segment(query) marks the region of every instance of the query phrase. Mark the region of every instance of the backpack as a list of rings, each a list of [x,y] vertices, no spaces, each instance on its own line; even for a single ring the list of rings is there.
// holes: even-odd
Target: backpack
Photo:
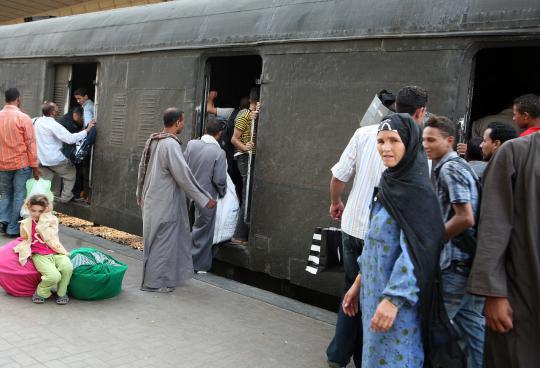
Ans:
[[[222,120],[223,127],[221,137],[218,143],[219,143],[222,148],[226,153],[228,157],[234,155],[234,147],[231,142],[234,132],[234,127],[236,118],[241,110],[235,109],[231,114],[227,120]]]
[[[480,180],[472,168],[468,165],[463,164],[462,158],[458,157],[454,157],[445,162],[437,171],[437,175],[445,164],[452,161],[456,162],[472,176],[475,182],[478,193],[478,209],[475,214],[475,225],[471,228],[466,229],[464,232],[452,238],[452,242],[457,248],[473,257],[476,251],[479,217],[480,213],[481,199],[482,188]],[[451,209],[447,219],[444,220],[447,221],[454,216],[454,211]]]
[[[81,163],[87,157],[90,152],[95,140],[96,130],[94,126],[87,135],[82,141],[81,145],[77,149],[70,153],[68,158],[72,163],[76,165]]]

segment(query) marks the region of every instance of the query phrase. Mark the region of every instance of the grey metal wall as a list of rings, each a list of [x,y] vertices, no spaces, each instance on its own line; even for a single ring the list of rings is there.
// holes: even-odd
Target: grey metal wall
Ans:
[[[14,87],[18,88],[21,94],[22,110],[32,117],[39,113],[44,93],[44,63],[40,60],[14,60],[10,61],[0,61],[0,91],[4,92],[7,88]],[[2,100],[3,103],[3,95]]]
[[[229,262],[280,278],[289,279],[292,283],[335,295],[341,294],[342,274],[309,275],[304,270],[306,257],[314,227],[334,224],[328,217],[330,168],[337,160],[359,123],[360,118],[376,92],[383,88],[396,92],[404,85],[417,84],[427,88],[430,94],[428,110],[456,118],[466,114],[469,84],[473,62],[472,44],[485,44],[488,39],[454,38],[433,39],[373,40],[282,45],[226,50],[154,52],[119,56],[104,56],[90,60],[100,62],[98,133],[95,149],[92,205],[88,208],[76,206],[62,208],[67,211],[102,224],[140,234],[141,230],[140,210],[136,207],[134,196],[138,165],[144,142],[151,132],[162,130],[161,113],[167,106],[177,106],[185,110],[187,125],[181,139],[186,142],[192,135],[193,110],[202,97],[202,74],[206,57],[243,53],[260,54],[263,59],[262,107],[259,126],[253,204],[251,241],[247,248],[223,248],[218,257]],[[46,97],[47,60],[0,61],[0,86],[16,85],[35,100],[27,107],[31,115],[36,115],[40,100]]]
[[[92,214],[94,221],[115,226],[136,233],[141,233],[140,209],[136,205],[135,198],[136,180],[139,161],[146,140],[151,133],[162,130],[162,113],[165,108],[175,106],[186,111],[186,121],[191,121],[191,114],[193,110],[197,65],[197,56],[187,53],[163,53],[103,58],[101,64],[100,103],[98,115],[98,135],[96,143],[94,168]],[[181,139],[186,142],[191,136],[191,127],[188,123]]]
[[[263,106],[258,134],[252,235],[250,243],[250,268],[281,278],[289,279],[294,283],[336,295],[340,293],[342,275],[328,274],[312,276],[303,270],[314,226],[337,225],[328,218],[330,168],[335,163],[359,124],[359,120],[375,94],[383,88],[396,92],[405,85],[416,84],[427,88],[430,93],[429,110],[454,117],[465,113],[466,105],[458,106],[460,75],[469,75],[471,61],[463,63],[466,42],[444,41],[432,41],[384,43],[378,42],[360,42],[312,47],[300,46],[296,48],[269,50],[264,59],[265,83],[263,87]]]

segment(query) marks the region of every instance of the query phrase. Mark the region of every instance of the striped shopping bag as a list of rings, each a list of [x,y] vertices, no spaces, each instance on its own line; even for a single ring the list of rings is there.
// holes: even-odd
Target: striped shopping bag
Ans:
[[[318,227],[315,228],[308,256],[306,271],[314,275],[322,271],[330,272],[328,271],[338,272],[343,270],[343,249],[341,233],[340,229],[331,227],[329,228],[324,228]]]

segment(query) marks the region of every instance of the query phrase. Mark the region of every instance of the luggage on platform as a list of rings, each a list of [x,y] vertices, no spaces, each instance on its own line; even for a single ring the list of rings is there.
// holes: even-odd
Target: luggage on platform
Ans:
[[[120,294],[124,275],[128,267],[123,263],[104,253],[96,249],[90,248],[80,248],[71,251],[70,258],[73,265],[73,272],[68,289],[69,295],[77,299],[88,300],[98,300],[111,298]]]

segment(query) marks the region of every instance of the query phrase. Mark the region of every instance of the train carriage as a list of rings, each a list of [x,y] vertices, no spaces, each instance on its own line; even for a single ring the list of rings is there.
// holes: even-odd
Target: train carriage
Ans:
[[[337,161],[373,96],[383,88],[396,92],[407,83],[425,87],[430,93],[428,111],[471,122],[482,116],[500,111],[505,103],[521,93],[540,93],[540,7],[537,0],[459,0],[455,1],[325,0],[184,0],[0,27],[0,90],[14,86],[21,90],[24,111],[37,117],[42,100],[55,100],[65,112],[73,103],[71,93],[80,86],[91,87],[90,96],[95,99],[98,134],[90,167],[91,205],[63,204],[60,210],[101,224],[141,234],[141,213],[135,202],[136,173],[144,143],[150,133],[161,130],[161,113],[168,105],[184,109],[188,123],[181,139],[185,141],[201,134],[207,88],[218,88],[222,106],[232,105],[255,84],[260,84],[262,106],[257,131],[257,151],[253,181],[250,243],[245,247],[222,245],[217,257],[232,265],[263,273],[324,294],[340,295],[343,276],[331,273],[314,276],[303,271],[314,227],[332,224],[328,216],[330,167]]]

